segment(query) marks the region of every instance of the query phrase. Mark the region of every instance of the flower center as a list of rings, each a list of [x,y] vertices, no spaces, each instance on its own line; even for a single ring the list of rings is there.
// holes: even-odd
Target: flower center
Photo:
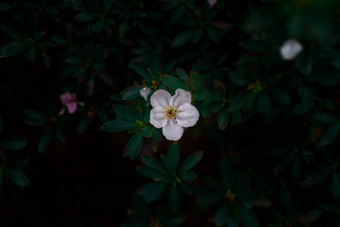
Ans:
[[[164,111],[161,111],[166,114],[166,117],[163,119],[173,119],[175,118],[177,113],[178,113],[178,109],[175,108],[171,106],[166,106],[168,107],[164,107]]]

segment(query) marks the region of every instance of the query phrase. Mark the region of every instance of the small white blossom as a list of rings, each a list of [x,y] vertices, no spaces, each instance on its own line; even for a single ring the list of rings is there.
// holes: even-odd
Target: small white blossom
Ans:
[[[169,92],[163,89],[159,89],[150,97],[151,104],[153,108],[150,113],[150,122],[154,127],[158,128],[162,128],[162,132],[166,139],[173,141],[178,141],[182,136],[184,131],[183,127],[190,127],[194,126],[197,122],[199,118],[199,113],[197,109],[191,103],[191,93],[182,89],[177,89],[174,96],[171,96]]]
[[[281,47],[280,50],[281,57],[285,60],[293,60],[303,49],[303,48],[302,44],[298,41],[294,39],[290,39],[286,41],[285,41]]]
[[[145,87],[140,90],[140,94],[145,100],[146,102],[147,100],[147,98],[151,91],[151,89],[147,87]]]

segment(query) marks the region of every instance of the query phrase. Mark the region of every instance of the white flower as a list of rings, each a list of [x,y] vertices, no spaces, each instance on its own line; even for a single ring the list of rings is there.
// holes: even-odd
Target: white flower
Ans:
[[[294,39],[290,39],[283,43],[283,44],[280,49],[280,53],[282,58],[285,60],[293,60],[303,49],[303,48],[302,44],[298,41]]]
[[[146,102],[147,100],[147,98],[151,91],[151,89],[147,87],[145,87],[140,90],[140,94],[145,100]]]
[[[162,128],[163,135],[165,136],[167,140],[178,141],[182,136],[184,130],[183,127],[189,127],[194,126],[197,122],[199,118],[199,113],[197,109],[191,104],[191,93],[182,89],[177,89],[174,96],[171,97],[170,93],[167,91],[162,89],[158,89],[151,97],[151,104],[153,108],[150,113],[150,122],[154,127],[158,128]]]

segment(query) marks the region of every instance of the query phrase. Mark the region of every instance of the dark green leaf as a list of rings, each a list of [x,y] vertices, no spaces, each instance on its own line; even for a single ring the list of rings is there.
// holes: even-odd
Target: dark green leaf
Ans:
[[[134,62],[129,65],[129,66],[135,70],[137,74],[138,74],[142,77],[147,80],[152,80],[152,78],[148,70],[141,64],[137,62]]]
[[[252,92],[248,92],[244,94],[243,103],[243,109],[246,110],[250,110],[252,107],[254,103],[256,98],[256,94]]]
[[[191,169],[202,159],[204,151],[197,151],[188,156],[184,162],[181,166],[180,168],[180,172],[183,173],[189,171]]]
[[[39,142],[38,147],[38,151],[41,153],[46,150],[51,141],[52,137],[54,133],[54,129],[52,128],[50,128],[46,131],[45,131]]]
[[[32,46],[30,47],[29,47],[26,53],[26,59],[30,61],[34,61],[34,60],[36,56],[36,47]]]
[[[298,115],[302,115],[308,112],[313,107],[314,103],[314,94],[311,88],[305,85],[300,85],[298,91],[301,101],[294,109],[294,113]]]
[[[272,90],[271,91],[271,96],[272,96],[274,100],[283,105],[287,105],[291,103],[291,98],[287,92],[281,89],[277,88],[276,88]]]
[[[24,112],[24,114],[31,118],[38,119],[45,119],[46,117],[47,116],[38,111],[33,109],[25,109]]]
[[[243,95],[239,95],[241,96],[238,96],[232,99],[230,103],[229,110],[231,112],[233,112],[239,110],[243,107],[244,100],[244,96]]]
[[[0,147],[7,150],[17,150],[21,149],[26,146],[27,142],[27,140],[21,137],[13,137],[15,138],[5,139],[7,140],[2,140],[0,144]]]
[[[308,226],[308,222],[309,223],[318,219],[322,213],[322,211],[318,210],[313,210],[315,211],[310,211],[301,215],[298,219],[298,222],[302,223]]]
[[[140,194],[144,195],[144,198],[147,203],[151,202],[155,200],[166,190],[167,186],[167,185],[161,182],[154,182],[156,183],[151,183],[143,185],[139,191],[139,195]]]
[[[144,127],[142,131],[143,136],[147,138],[151,137],[152,135],[152,128],[151,127],[147,125],[147,126]]]
[[[91,124],[94,118],[92,117],[84,116],[86,117],[83,117],[80,123],[78,128],[78,132],[81,133],[85,132],[86,130]]]
[[[2,132],[3,126],[3,119],[1,113],[0,114],[0,134]]]
[[[279,190],[279,195],[280,203],[282,207],[282,208],[286,209],[290,209],[292,206],[292,201],[291,194],[284,180],[282,178],[281,180],[281,184]]]
[[[268,42],[267,41],[253,40],[245,40],[239,43],[240,45],[241,46],[249,51],[254,52],[265,53],[269,51],[270,51],[270,46],[268,46]]]
[[[170,88],[174,90],[181,88],[185,90],[188,90],[186,85],[178,78],[170,75],[161,75],[160,78],[163,83]]]
[[[192,181],[196,179],[197,177],[197,176],[194,172],[188,171],[190,172],[186,172],[180,175],[180,178],[185,181]]]
[[[337,119],[336,117],[329,114],[329,113],[319,112],[321,113],[317,113],[312,116],[314,118],[312,119],[321,123],[327,124],[334,123],[338,120]]]
[[[30,183],[29,179],[27,177],[23,172],[21,169],[11,168],[6,168],[5,172],[8,177],[16,184],[22,187],[28,186]]]
[[[188,76],[184,69],[183,69],[179,67],[176,68],[176,73],[179,78],[184,81],[187,81],[189,77]]]
[[[219,128],[222,130],[225,130],[228,124],[229,120],[229,113],[228,108],[224,107],[226,108],[223,108],[221,112],[219,112],[217,120]]]
[[[300,159],[298,155],[295,155],[294,159],[292,163],[291,170],[291,176],[293,180],[294,183],[296,184],[300,182],[301,176],[301,163]]]
[[[223,203],[218,209],[215,216],[215,221],[217,226],[223,226],[227,221],[227,216],[229,216],[228,213],[229,211],[226,203]]]
[[[175,173],[177,170],[179,164],[180,158],[180,150],[178,144],[179,143],[174,142],[170,145],[172,146],[169,148],[167,156],[161,155],[161,159],[164,164],[168,170],[170,172]]]
[[[6,11],[12,8],[11,7],[9,4],[8,4],[4,2],[0,2],[0,12]]]
[[[247,86],[249,83],[247,77],[248,73],[247,69],[239,67],[236,70],[229,73],[229,77],[236,85],[243,86]]]
[[[177,187],[173,186],[172,186],[169,191],[168,197],[168,201],[169,205],[173,210],[177,210],[180,206],[180,195],[178,190]]]
[[[206,27],[205,29],[209,37],[212,41],[217,42],[220,40],[220,34],[218,30],[211,27]]]
[[[336,200],[340,202],[340,181],[338,173],[335,171],[333,171],[332,178],[332,190],[333,196],[334,196]]]
[[[188,30],[184,31],[175,36],[173,40],[171,42],[172,47],[178,47],[182,46],[188,42],[192,37],[194,32],[194,30]]]
[[[112,132],[110,133],[117,132],[118,132],[130,129],[131,128],[136,125],[135,124],[135,123],[129,121],[119,120],[112,120],[114,121],[109,121],[104,123],[101,127],[101,129],[107,132]]]
[[[141,159],[142,159],[143,163],[147,166],[154,169],[162,171],[163,170],[165,170],[164,166],[155,158],[149,155],[143,155]]]
[[[203,28],[197,28],[196,30],[195,28],[192,39],[193,43],[197,43],[201,38],[203,34],[204,30]]]
[[[130,156],[128,157],[132,160],[137,158],[140,152],[143,142],[143,136],[140,134],[134,134],[130,139],[126,145],[124,149],[124,156]]]
[[[266,114],[270,114],[272,109],[272,103],[269,97],[266,93],[261,92],[258,96],[258,100],[257,107],[258,112]]]
[[[146,166],[137,166],[136,168],[138,173],[143,176],[148,178],[155,179],[160,179],[164,176],[162,174],[159,170]]]
[[[71,57],[67,59],[66,58],[66,62],[73,65],[79,65],[84,64],[84,61],[82,59],[78,58]]]
[[[85,12],[81,13],[77,15],[76,14],[76,19],[80,21],[85,22],[86,22],[91,20],[95,17],[89,13]]]
[[[280,162],[277,164],[274,170],[274,173],[277,174],[278,174],[285,170],[289,166],[293,159],[295,154],[293,153],[295,152],[291,152],[289,153],[283,158],[281,158]]]
[[[128,23],[126,22],[124,22],[120,24],[119,27],[119,37],[122,38],[123,38],[128,30]]]
[[[186,8],[185,5],[183,5],[179,7],[171,14],[169,19],[170,23],[174,24],[175,23],[179,21],[183,16],[185,12]]]
[[[201,75],[196,72],[191,72],[190,75],[189,83],[192,89],[196,90],[203,89],[204,87],[204,81],[202,75]]]
[[[140,97],[140,90],[144,87],[140,85],[136,85],[138,86],[133,86],[127,87],[124,91],[122,99],[125,100],[132,100],[137,98]]]
[[[321,138],[319,142],[321,146],[326,146],[331,143],[339,136],[340,132],[340,122],[337,122],[329,127],[324,133]]]
[[[10,57],[15,55],[22,51],[26,48],[26,44],[22,42],[15,42],[2,46],[1,51],[1,56],[4,57]]]
[[[244,225],[244,226],[249,227],[257,227],[258,225],[257,220],[255,215],[252,211],[252,210],[246,207],[241,207],[243,208],[239,209],[239,215],[241,220]]]
[[[129,121],[134,122],[138,120],[143,120],[143,115],[141,111],[138,107],[134,106],[127,106],[119,105],[115,105],[113,106],[113,110],[117,115],[117,120],[125,120]]]

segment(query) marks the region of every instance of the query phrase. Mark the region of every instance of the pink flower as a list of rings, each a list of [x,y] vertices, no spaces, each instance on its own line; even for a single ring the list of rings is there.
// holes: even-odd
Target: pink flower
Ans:
[[[174,96],[171,96],[169,92],[162,89],[160,89],[153,93],[150,99],[153,108],[150,113],[150,122],[154,127],[158,128],[162,128],[162,132],[166,139],[173,141],[178,141],[182,137],[184,130],[183,128],[190,127],[194,126],[197,122],[199,118],[199,113],[197,109],[191,103],[191,93],[182,89],[177,89]]]
[[[84,105],[84,103],[82,102],[77,101],[77,97],[76,97],[75,93],[71,93],[67,92],[65,93],[60,95],[60,99],[63,105],[66,106],[69,114],[74,114],[77,109],[77,105]],[[60,110],[60,115],[64,114],[65,109],[63,107],[61,111]]]
[[[140,90],[140,94],[145,100],[146,102],[147,100],[147,98],[151,91],[151,89],[147,87],[145,87]]]
[[[210,5],[210,9],[211,8],[216,4],[218,0],[208,0],[208,4]]]

